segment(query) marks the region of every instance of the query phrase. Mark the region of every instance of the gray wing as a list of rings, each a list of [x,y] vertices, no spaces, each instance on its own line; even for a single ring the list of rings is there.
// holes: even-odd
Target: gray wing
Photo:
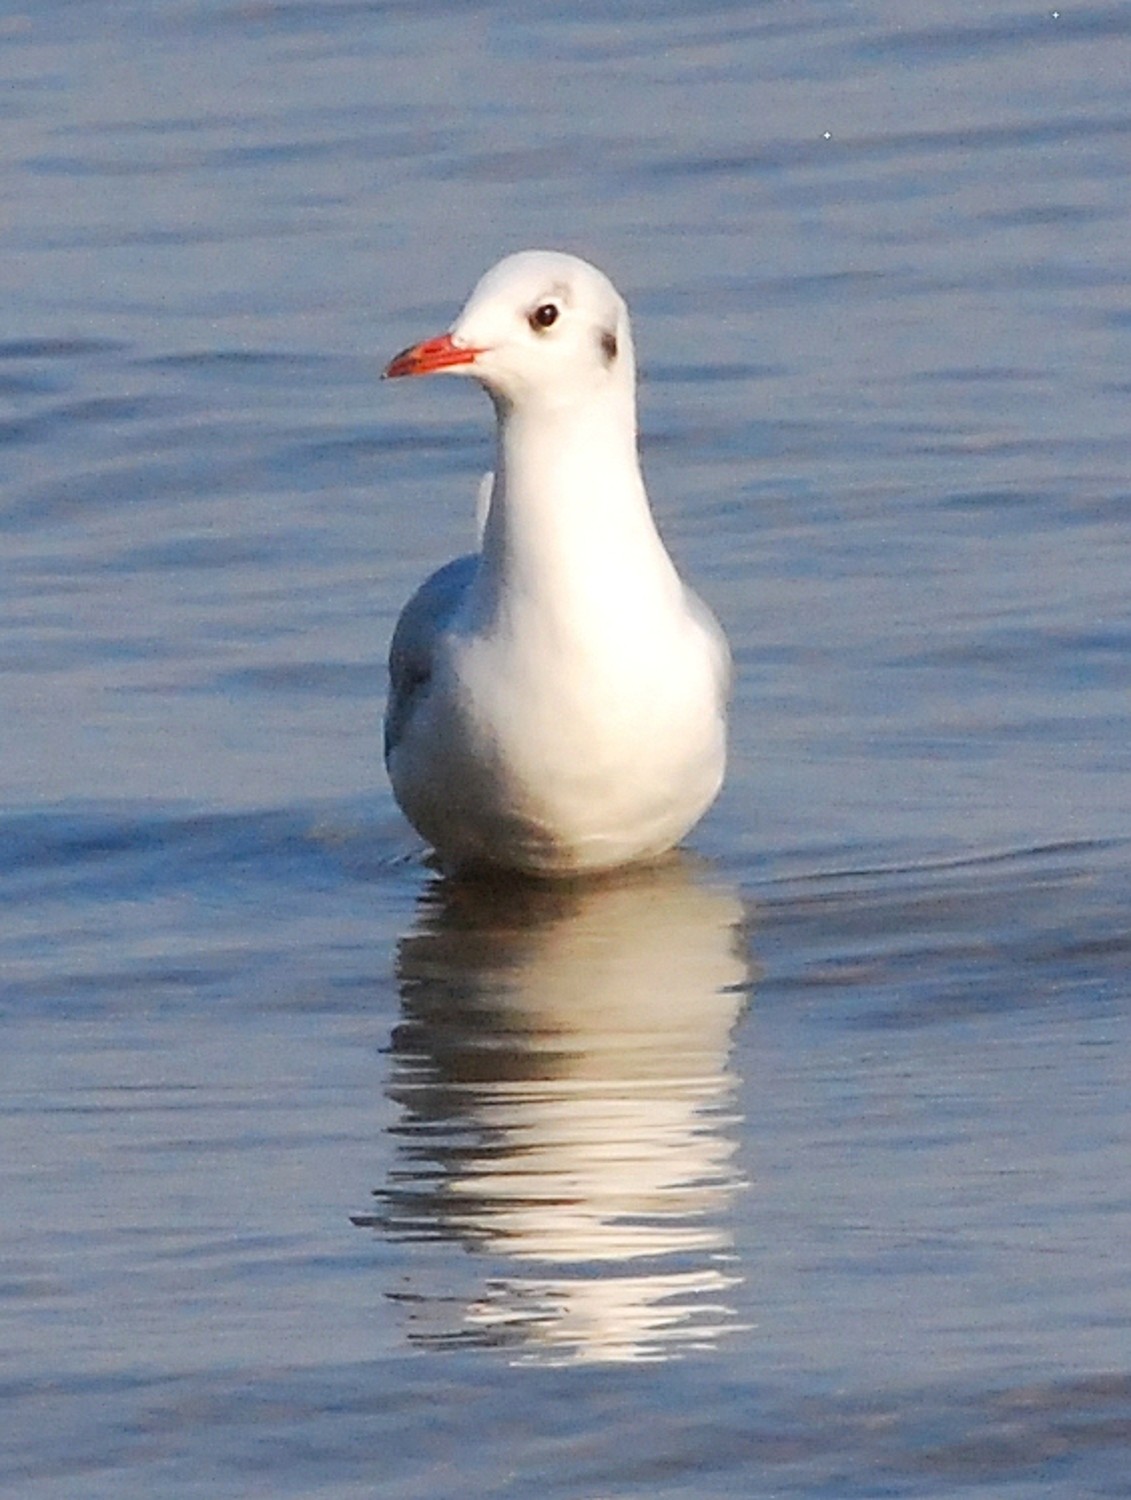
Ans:
[[[385,756],[386,762],[400,739],[416,703],[431,679],[436,641],[456,613],[479,564],[479,555],[473,554],[454,559],[427,578],[402,611],[394,631],[389,654],[390,689],[385,719]]]

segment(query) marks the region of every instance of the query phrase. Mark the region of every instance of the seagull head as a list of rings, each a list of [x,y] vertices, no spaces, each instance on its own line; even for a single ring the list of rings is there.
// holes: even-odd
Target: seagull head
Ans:
[[[505,258],[484,275],[448,332],[406,349],[392,360],[384,372],[388,378],[442,372],[470,375],[479,380],[500,406],[567,406],[605,392],[633,393],[634,359],[626,304],[608,279],[598,269],[582,259],[561,252],[526,251]]]

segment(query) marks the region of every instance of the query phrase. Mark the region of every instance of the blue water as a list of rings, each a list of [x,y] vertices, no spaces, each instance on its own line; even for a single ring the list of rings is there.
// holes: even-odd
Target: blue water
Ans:
[[[449,1497],[965,1496],[1012,1500],[1131,1495],[1131,1005],[1130,508],[1131,13],[1124,6],[767,0],[760,5],[102,4],[45,3],[1,15],[0,700],[0,1492],[27,1500],[192,1496]],[[377,383],[390,353],[446,326],[479,273],[509,250],[545,244],[588,255],[613,275],[635,313],[648,487],[672,552],[727,625],[738,666],[728,787],[681,857],[649,874],[545,891],[459,889],[437,879],[394,806],[378,759],[385,648],[398,609],[424,573],[468,544],[477,476],[490,460],[490,408],[465,382]]]

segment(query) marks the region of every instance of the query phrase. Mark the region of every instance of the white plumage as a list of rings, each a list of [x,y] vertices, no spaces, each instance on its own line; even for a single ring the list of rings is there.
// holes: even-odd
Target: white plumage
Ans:
[[[475,376],[492,397],[498,419],[494,481],[481,497],[481,551],[447,564],[424,583],[399,617],[390,652],[391,689],[386,720],[386,762],[397,802],[449,870],[498,867],[546,875],[595,871],[656,857],[679,841],[714,800],[724,773],[729,651],[708,608],[682,583],[655,528],[641,476],[636,443],[634,356],[626,305],[605,276],[580,258],[553,252],[526,252],[506,258],[483,277],[449,332],[406,350],[388,365],[389,377],[447,371]]]

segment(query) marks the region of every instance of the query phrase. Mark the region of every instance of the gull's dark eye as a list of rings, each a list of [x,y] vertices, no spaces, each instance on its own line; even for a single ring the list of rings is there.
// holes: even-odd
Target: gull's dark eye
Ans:
[[[557,321],[560,311],[559,307],[550,301],[538,306],[529,316],[530,325],[536,331],[548,329]]]

